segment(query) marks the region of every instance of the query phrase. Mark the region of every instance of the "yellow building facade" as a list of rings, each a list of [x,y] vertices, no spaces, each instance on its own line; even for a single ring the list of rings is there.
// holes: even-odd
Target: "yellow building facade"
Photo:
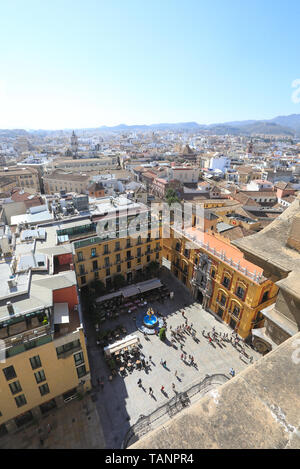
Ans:
[[[122,275],[129,284],[135,279],[139,271],[144,270],[152,261],[161,264],[161,256],[162,248],[160,234],[155,238],[151,238],[150,232],[141,232],[136,239],[129,236],[103,240],[99,237],[94,237],[74,242],[73,245],[73,254],[77,279],[79,287],[87,285],[94,281],[101,280],[105,285],[107,289],[111,286],[115,275]]]
[[[218,316],[244,339],[250,334],[252,329],[257,326],[262,326],[263,317],[260,312],[264,308],[275,302],[278,288],[272,281],[263,277],[262,269],[255,265],[245,260],[241,251],[231,246],[228,240],[211,233],[204,233],[194,228],[189,228],[184,232],[180,232],[171,227],[171,237],[163,240],[163,255],[171,264],[171,271],[191,292],[196,300],[200,302],[205,309]]]
[[[0,435],[17,430],[25,425],[37,420],[54,408],[60,407],[80,393],[84,393],[91,388],[90,379],[90,373],[84,336],[82,327],[57,339],[49,334],[44,335],[41,341],[45,343],[23,352],[6,358],[5,362],[0,364]]]

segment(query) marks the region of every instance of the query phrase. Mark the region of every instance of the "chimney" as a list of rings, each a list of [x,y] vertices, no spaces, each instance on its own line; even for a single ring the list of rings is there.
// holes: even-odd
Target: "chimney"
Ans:
[[[13,305],[12,304],[9,300],[6,304],[7,306],[8,311],[10,315],[14,315],[15,314]]]

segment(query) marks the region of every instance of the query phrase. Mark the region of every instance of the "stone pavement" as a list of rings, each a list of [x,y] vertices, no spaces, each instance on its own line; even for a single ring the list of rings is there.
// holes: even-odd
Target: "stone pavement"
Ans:
[[[188,290],[171,273],[164,273],[161,278],[175,294],[173,300],[169,299],[162,303],[155,302],[150,304],[156,312],[163,314],[167,322],[167,339],[170,339],[170,325],[173,329],[185,322],[180,310],[184,309],[189,324],[193,323],[199,343],[195,342],[190,335],[186,335],[184,349],[188,355],[193,355],[198,368],[184,363],[181,359],[181,351],[177,344],[176,350],[168,340],[165,344],[156,336],[151,335],[147,341],[137,328],[133,315],[126,314],[118,319],[104,322],[103,329],[112,329],[118,324],[122,324],[127,328],[128,334],[134,333],[139,337],[146,360],[152,357],[151,369],[147,372],[135,370],[124,378],[119,376],[114,377],[112,382],[108,382],[109,370],[104,359],[103,351],[96,343],[96,331],[85,311],[83,316],[93,387],[91,394],[82,399],[69,402],[65,407],[54,410],[39,422],[11,436],[7,435],[0,439],[0,448],[95,448],[104,448],[117,449],[121,447],[125,434],[141,415],[148,415],[175,395],[172,386],[174,382],[176,391],[180,392],[203,380],[205,376],[219,373],[228,375],[231,366],[237,373],[249,365],[240,359],[238,351],[229,343],[222,347],[210,345],[200,332],[204,329],[208,331],[215,327],[216,331],[231,333],[231,329],[211,314],[203,310],[200,305],[193,300]],[[247,352],[256,360],[261,356],[252,349],[247,347]],[[104,388],[102,391],[97,384],[97,378],[104,377]],[[160,364],[161,359],[167,361],[167,369]],[[144,388],[138,387],[137,382],[140,377]],[[154,391],[153,397],[148,394],[150,385]],[[165,388],[166,395],[160,391],[162,384]],[[52,429],[48,435],[47,430],[48,423]],[[43,447],[40,442],[41,434],[44,439]]]
[[[232,331],[229,327],[209,313],[203,310],[198,303],[194,303],[188,291],[177,279],[170,275],[163,279],[175,293],[174,300],[167,300],[164,304],[158,303],[150,303],[155,311],[159,310],[165,317],[167,321],[167,338],[170,339],[170,327],[175,328],[185,322],[180,310],[184,309],[189,324],[193,323],[193,327],[199,340],[198,345],[188,334],[184,346],[187,356],[192,355],[197,364],[197,368],[184,363],[181,359],[182,351],[162,342],[157,336],[148,336],[150,340],[145,340],[143,334],[138,331],[132,316],[125,315],[117,320],[105,323],[103,327],[112,329],[118,323],[124,324],[129,333],[135,333],[140,339],[146,361],[151,355],[152,359],[151,368],[149,372],[135,370],[124,378],[118,376],[114,377],[112,382],[107,381],[109,371],[105,363],[101,348],[91,344],[92,336],[96,334],[91,330],[89,334],[89,352],[92,380],[95,384],[98,377],[104,376],[104,390],[94,389],[94,394],[107,448],[120,448],[125,434],[130,426],[134,424],[141,415],[148,415],[161,405],[174,396],[172,386],[174,382],[176,391],[180,392],[203,380],[207,374],[223,373],[230,377],[229,372],[231,367],[237,373],[249,365],[240,359],[238,351],[230,344],[226,343],[222,348],[217,345],[213,346],[202,336],[202,330],[211,330],[214,326],[217,332],[226,332],[230,335]],[[261,356],[246,345],[247,353],[256,360]],[[137,385],[138,378],[142,379],[143,389]],[[166,370],[160,363],[161,359],[167,362]],[[149,394],[150,385],[155,393],[152,398]],[[160,391],[162,384],[165,388],[166,395]]]
[[[105,447],[104,439],[95,405],[90,396],[86,395],[82,400],[74,400],[68,403],[63,407],[52,411],[45,417],[37,423],[33,424],[22,430],[20,430],[12,435],[6,435],[0,439],[0,449],[7,449],[97,449]],[[50,432],[48,432],[48,425],[50,425]],[[41,439],[43,439],[43,444],[41,444]]]

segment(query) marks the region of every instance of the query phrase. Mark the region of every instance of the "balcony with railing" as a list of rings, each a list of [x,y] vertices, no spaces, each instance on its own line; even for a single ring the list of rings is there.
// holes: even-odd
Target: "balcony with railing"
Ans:
[[[6,356],[12,356],[16,354],[21,353],[44,343],[52,340],[53,332],[50,324],[46,324],[32,329],[30,329],[18,334],[2,339],[0,345],[0,350],[6,350]]]

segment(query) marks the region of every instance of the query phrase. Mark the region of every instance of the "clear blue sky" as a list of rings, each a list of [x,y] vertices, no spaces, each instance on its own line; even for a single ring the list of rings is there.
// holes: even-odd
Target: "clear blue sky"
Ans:
[[[292,101],[292,82],[300,77],[299,0],[64,0],[5,0],[0,6],[0,128],[73,128],[120,124],[196,121],[200,123],[209,123],[248,119],[260,119],[300,112],[300,104]]]

